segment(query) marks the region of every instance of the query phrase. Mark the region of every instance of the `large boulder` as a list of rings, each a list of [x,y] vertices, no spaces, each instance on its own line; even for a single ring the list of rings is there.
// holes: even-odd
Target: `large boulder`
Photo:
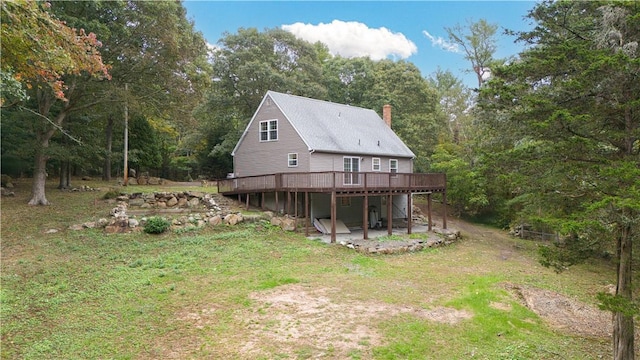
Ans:
[[[156,177],[149,177],[147,183],[150,185],[158,185],[162,183],[161,179]]]
[[[235,225],[243,221],[243,219],[241,215],[239,214],[228,214],[224,219],[225,224],[231,225]]]
[[[194,197],[188,201],[188,207],[190,208],[194,208],[200,205],[200,199],[198,197]]]
[[[172,196],[166,203],[167,206],[169,207],[173,207],[177,205],[178,203],[178,199],[177,201],[176,197]]]
[[[122,220],[117,220],[104,227],[104,231],[107,233],[123,233],[127,232],[129,228],[128,224],[129,226],[127,218]]]
[[[222,219],[220,215],[216,215],[210,218],[209,217],[208,223],[212,226],[216,226],[221,224],[222,223]]]
[[[281,220],[281,222],[280,226],[282,230],[287,231],[295,231],[296,229],[296,223],[295,219],[290,218],[286,217]]]

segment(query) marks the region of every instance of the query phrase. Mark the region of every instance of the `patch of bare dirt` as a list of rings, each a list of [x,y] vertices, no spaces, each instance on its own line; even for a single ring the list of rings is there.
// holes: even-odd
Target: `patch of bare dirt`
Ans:
[[[585,337],[610,337],[613,331],[611,313],[607,312],[557,293],[552,291],[532,287],[524,286],[508,285],[507,287],[522,301],[524,305],[534,312],[552,327]]]
[[[299,284],[283,286],[269,291],[253,293],[250,298],[260,305],[248,315],[242,314],[251,334],[239,352],[245,357],[269,356],[263,352],[270,347],[276,349],[279,354],[293,355],[300,349],[312,349],[313,358],[327,356],[338,358],[348,358],[350,353],[356,351],[362,355],[369,354],[372,347],[380,345],[383,340],[373,322],[401,314],[408,314],[433,321],[451,324],[473,317],[469,312],[442,307],[429,310],[398,306],[372,301],[364,302],[346,299],[342,299],[338,302],[331,299],[340,295],[333,289],[312,289]]]

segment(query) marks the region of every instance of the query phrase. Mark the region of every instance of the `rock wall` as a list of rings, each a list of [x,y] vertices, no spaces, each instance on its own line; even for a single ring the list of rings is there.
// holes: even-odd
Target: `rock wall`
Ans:
[[[219,195],[209,193],[185,191],[186,192],[159,192],[146,194],[140,193],[126,194],[122,193],[114,199],[107,200],[115,205],[110,212],[110,217],[80,224],[70,225],[69,230],[80,230],[88,228],[103,228],[106,233],[121,233],[141,230],[150,216],[162,216],[171,222],[171,229],[175,230],[224,225],[232,226],[247,221],[269,221],[272,225],[279,226],[284,230],[295,231],[294,220],[287,217],[278,218],[271,212],[264,212],[259,215],[246,216],[234,209],[234,206],[227,206],[231,201]],[[54,233],[55,228],[48,231]],[[141,216],[137,219],[136,214]]]

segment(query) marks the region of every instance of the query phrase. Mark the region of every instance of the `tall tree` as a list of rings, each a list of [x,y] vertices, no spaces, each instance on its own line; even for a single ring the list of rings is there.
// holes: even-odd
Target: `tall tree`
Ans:
[[[429,167],[429,159],[445,126],[442,114],[437,111],[438,103],[438,94],[434,88],[427,79],[423,78],[419,70],[414,64],[404,61],[396,61],[386,60],[374,61],[368,58],[357,58],[349,59],[338,57],[325,60],[324,67],[324,82],[328,89],[329,95],[328,100],[376,110],[380,115],[384,105],[388,104],[392,106],[392,128],[409,146],[416,155],[415,163],[415,171],[426,171]]]
[[[497,48],[495,35],[498,27],[496,24],[490,24],[485,19],[481,19],[477,22],[472,22],[470,19],[465,26],[458,24],[452,27],[444,27],[451,41],[461,47],[464,52],[465,57],[471,64],[473,72],[476,74],[479,88],[487,80],[490,74],[494,59],[493,57]]]
[[[516,63],[496,69],[496,76],[482,92],[482,108],[491,116],[485,116],[496,136],[506,138],[511,146],[502,141],[502,157],[519,177],[521,215],[557,229],[563,237],[557,245],[543,248],[543,263],[561,270],[605,249],[614,249],[617,272],[615,296],[600,295],[603,306],[614,313],[613,356],[615,360],[634,359],[634,316],[638,314],[638,308],[633,296],[633,243],[640,238],[640,91],[640,4],[632,2],[544,2],[537,5],[529,15],[537,24],[532,31],[520,33],[520,39],[530,46]]]
[[[361,106],[366,106],[365,104],[369,99],[369,93],[376,81],[374,72],[375,62],[368,58],[351,58],[335,57],[326,59],[323,64],[323,82],[327,88],[329,100],[337,103]]]
[[[33,193],[30,204],[47,204],[44,188],[46,173],[46,160],[54,153],[48,145],[56,131],[62,131],[77,139],[82,136],[71,133],[64,123],[72,113],[80,118],[99,113],[104,120],[107,148],[112,142],[113,131],[122,120],[122,105],[126,102],[133,112],[164,119],[174,126],[178,135],[171,140],[177,142],[195,127],[191,111],[200,100],[204,88],[210,81],[210,76],[206,44],[201,34],[194,31],[193,24],[186,19],[186,11],[179,2],[89,1],[67,2],[53,2],[48,9],[31,1],[2,3],[2,31],[3,75],[12,74],[23,82],[31,100],[24,103],[23,109],[43,121],[33,129],[39,142],[36,146]],[[87,75],[96,72],[104,77],[104,71],[109,66],[113,81],[99,81]],[[33,65],[50,67],[43,70],[33,69]],[[92,146],[95,141],[83,142],[83,147]],[[106,150],[106,157],[110,160],[111,150]],[[17,120],[14,112],[8,121]],[[85,149],[84,154],[98,152]],[[102,56],[96,51],[99,43]],[[68,55],[60,51],[69,48]],[[100,68],[92,62],[99,60]],[[97,122],[92,122],[89,126],[96,126]],[[85,134],[91,131],[80,131]]]
[[[50,204],[45,195],[46,165],[48,157],[47,150],[50,140],[57,130],[61,130],[68,113],[94,105],[94,99],[81,103],[76,95],[79,80],[94,77],[108,78],[107,67],[103,62],[97,48],[101,45],[93,33],[86,33],[84,29],[77,30],[66,25],[48,12],[45,8],[48,3],[39,4],[34,1],[2,2],[2,52],[3,56],[2,71],[12,73],[14,78],[30,89],[37,103],[34,109],[25,109],[41,120],[41,125],[35,129],[36,147],[32,193],[29,205],[45,205]]]
[[[412,63],[401,61],[382,60],[374,63],[374,86],[369,89],[368,98],[363,107],[374,109],[380,112],[385,104],[390,104],[392,108],[392,128],[417,156],[414,162],[414,170],[419,173],[429,170],[429,158],[433,152],[444,127],[444,119],[437,110],[438,104],[438,96],[436,91],[422,75],[417,67]]]
[[[104,44],[101,52],[105,61],[112,66],[111,72],[113,79],[110,84],[93,90],[100,93],[105,106],[101,108],[103,114],[105,137],[105,161],[103,178],[111,179],[111,159],[114,130],[121,128],[123,106],[126,102],[131,113],[136,113],[174,127],[173,148],[180,148],[179,143],[197,128],[192,111],[201,100],[205,89],[209,86],[211,77],[207,46],[201,33],[195,31],[193,23],[187,20],[186,11],[179,2],[109,1],[84,1],[80,2],[56,2],[53,7],[67,23],[90,29],[98,35]]]
[[[261,32],[254,28],[241,29],[235,34],[226,33],[219,43],[219,47],[213,54],[213,64],[215,80],[208,93],[206,102],[198,110],[199,117],[203,122],[200,141],[216,141],[203,146],[201,151],[206,151],[209,159],[216,163],[231,164],[230,153],[265,93],[271,90],[322,99],[326,98],[326,91],[322,83],[322,68],[318,51],[323,48],[298,39],[292,34],[280,29],[272,29]],[[214,164],[206,164],[210,168],[220,168]],[[218,172],[217,176],[224,175]],[[228,168],[225,173],[232,170]]]
[[[437,92],[440,99],[440,109],[446,119],[451,139],[455,144],[463,143],[470,139],[471,125],[471,109],[473,105],[473,98],[469,89],[464,85],[460,79],[456,77],[449,71],[443,71],[439,68],[429,79],[432,86]]]

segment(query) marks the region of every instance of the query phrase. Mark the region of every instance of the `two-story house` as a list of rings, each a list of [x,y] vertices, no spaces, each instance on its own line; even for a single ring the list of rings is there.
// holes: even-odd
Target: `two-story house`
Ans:
[[[413,174],[413,153],[391,129],[391,106],[385,105],[382,118],[373,110],[270,91],[264,97],[233,151],[234,170],[233,178],[219,182],[219,191],[225,195],[240,194],[246,202],[279,212],[297,215],[304,213],[306,220],[313,219],[318,229],[330,231],[333,239],[343,223],[350,227],[362,227],[367,238],[367,228],[387,226],[390,232],[394,219],[406,219],[411,226],[411,193],[445,192],[445,174]]]

